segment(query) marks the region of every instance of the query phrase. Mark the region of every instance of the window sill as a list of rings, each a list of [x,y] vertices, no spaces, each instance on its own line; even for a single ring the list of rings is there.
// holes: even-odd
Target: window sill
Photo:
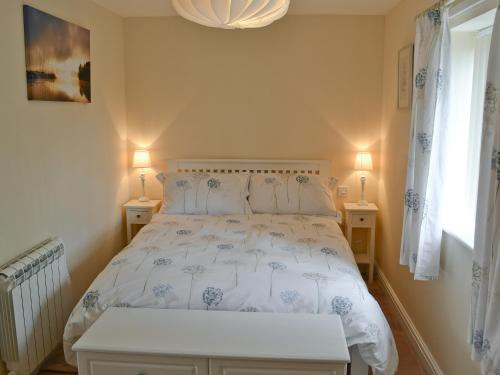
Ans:
[[[451,238],[460,243],[463,247],[472,252],[474,251],[473,245],[472,245],[465,240],[458,234],[454,231],[448,228],[444,228],[446,229],[443,229],[443,235],[445,235]]]

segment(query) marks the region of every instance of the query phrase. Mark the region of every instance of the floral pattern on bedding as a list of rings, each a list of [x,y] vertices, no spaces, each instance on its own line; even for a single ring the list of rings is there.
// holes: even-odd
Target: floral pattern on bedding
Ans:
[[[168,215],[158,214],[134,239],[131,244],[116,256],[96,279],[74,309],[65,328],[64,347],[68,362],[75,364],[75,357],[70,348],[92,323],[110,306],[260,312],[338,314],[342,320],[348,345],[358,345],[361,356],[378,374],[395,374],[398,358],[391,331],[377,303],[369,293],[355,263],[353,255],[337,223],[331,218],[311,216],[258,214],[217,216],[199,215]]]

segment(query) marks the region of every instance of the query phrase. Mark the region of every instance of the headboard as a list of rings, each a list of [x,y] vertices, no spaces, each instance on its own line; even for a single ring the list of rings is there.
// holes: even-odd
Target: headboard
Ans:
[[[168,171],[177,172],[195,172],[218,173],[260,173],[299,174],[322,175],[328,176],[331,172],[331,163],[327,160],[258,160],[236,159],[173,159],[168,161]]]

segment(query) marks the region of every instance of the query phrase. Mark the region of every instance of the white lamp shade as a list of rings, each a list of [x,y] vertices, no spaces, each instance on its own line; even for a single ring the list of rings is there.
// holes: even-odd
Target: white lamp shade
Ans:
[[[267,26],[276,20],[284,16],[288,11],[290,0],[172,0],[172,3],[179,15],[188,20],[205,26],[226,29],[234,29],[255,28]]]
[[[147,150],[137,150],[134,152],[133,161],[133,167],[136,168],[147,168],[151,167],[151,163],[149,151]]]
[[[365,171],[369,171],[373,170],[373,166],[372,157],[370,153],[371,152],[358,152],[356,156],[355,164],[354,169],[356,170]]]

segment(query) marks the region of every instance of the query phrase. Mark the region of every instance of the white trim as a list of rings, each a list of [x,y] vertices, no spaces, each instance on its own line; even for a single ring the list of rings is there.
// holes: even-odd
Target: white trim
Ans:
[[[478,30],[477,36],[478,38],[481,37],[488,35],[492,35],[493,31],[493,26],[489,26],[485,28],[479,31]]]
[[[189,172],[198,171],[228,173],[292,173],[313,174],[325,176],[329,176],[331,172],[331,162],[327,160],[260,160],[238,159],[172,159],[167,161],[169,171],[180,172]]]
[[[462,246],[466,249],[472,252],[474,251],[474,247],[469,244],[463,239],[461,237],[460,233],[455,233],[457,232],[452,229],[444,227],[443,231],[443,235],[445,235],[451,238],[456,241]]]
[[[417,329],[403,305],[397,296],[394,290],[383,272],[380,268],[378,264],[376,264],[376,271],[382,286],[387,294],[389,296],[401,319],[403,327],[412,345],[424,366],[427,373],[433,375],[444,375],[438,364],[424,340]]]
[[[449,14],[450,18],[450,27],[452,28],[461,24],[482,14],[492,10],[499,6],[499,0],[464,0],[462,1],[458,1],[450,6],[450,10]]]

